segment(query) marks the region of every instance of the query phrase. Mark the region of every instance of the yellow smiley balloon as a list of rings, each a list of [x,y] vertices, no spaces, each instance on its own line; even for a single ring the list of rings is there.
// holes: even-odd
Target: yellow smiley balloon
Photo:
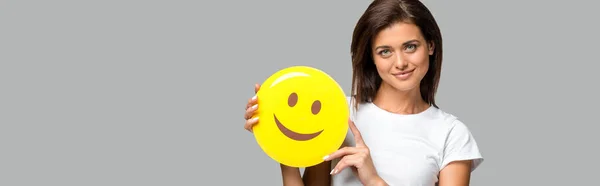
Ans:
[[[301,66],[295,66],[286,68],[275,73],[264,82],[257,93],[259,105],[255,117],[259,116],[259,122],[252,128],[257,142],[262,149],[269,157],[282,164],[293,167],[309,167],[323,162],[323,157],[338,150],[347,134],[348,126],[349,108],[344,92],[335,80],[324,72],[313,67]]]

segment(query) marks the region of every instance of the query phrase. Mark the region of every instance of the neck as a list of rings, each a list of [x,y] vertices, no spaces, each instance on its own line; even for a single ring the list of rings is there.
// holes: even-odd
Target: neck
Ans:
[[[407,91],[403,91],[396,89],[388,84],[382,83],[373,101],[374,104],[383,109],[389,112],[400,114],[414,114],[419,113],[429,108],[430,105],[428,104],[422,99],[420,89],[418,86],[412,89]]]

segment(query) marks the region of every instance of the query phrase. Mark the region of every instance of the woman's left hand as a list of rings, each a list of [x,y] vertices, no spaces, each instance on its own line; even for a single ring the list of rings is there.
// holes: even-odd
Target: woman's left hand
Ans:
[[[333,159],[343,157],[334,168],[331,173],[334,175],[340,172],[344,169],[350,166],[354,169],[358,175],[359,180],[361,181],[363,185],[385,185],[385,182],[378,175],[375,168],[371,158],[369,149],[364,142],[360,133],[352,121],[349,120],[349,126],[353,134],[356,145],[355,147],[344,147],[329,155],[324,158],[325,161],[329,161]]]

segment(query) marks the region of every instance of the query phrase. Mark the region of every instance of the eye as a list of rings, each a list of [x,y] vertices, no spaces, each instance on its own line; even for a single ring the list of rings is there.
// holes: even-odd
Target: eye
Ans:
[[[417,45],[413,44],[409,44],[405,46],[405,50],[409,51],[407,52],[412,52],[417,49]]]
[[[391,55],[391,51],[388,49],[384,49],[378,52],[379,54],[380,55],[386,57],[390,55]]]
[[[290,107],[294,107],[297,103],[298,99],[298,95],[295,93],[291,93],[289,97],[288,98],[288,104]]]
[[[314,101],[311,108],[312,114],[316,115],[317,114],[320,112],[321,108],[321,102],[319,100],[315,100],[317,101]]]

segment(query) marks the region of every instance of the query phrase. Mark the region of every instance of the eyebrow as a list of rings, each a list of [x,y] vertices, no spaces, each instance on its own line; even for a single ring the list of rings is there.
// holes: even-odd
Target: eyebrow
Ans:
[[[406,45],[410,43],[416,42],[420,42],[416,39],[412,39],[414,40],[410,40],[403,43],[402,46]],[[391,48],[390,46],[384,45],[380,45],[382,46],[378,46],[374,49],[376,50],[380,48]]]

